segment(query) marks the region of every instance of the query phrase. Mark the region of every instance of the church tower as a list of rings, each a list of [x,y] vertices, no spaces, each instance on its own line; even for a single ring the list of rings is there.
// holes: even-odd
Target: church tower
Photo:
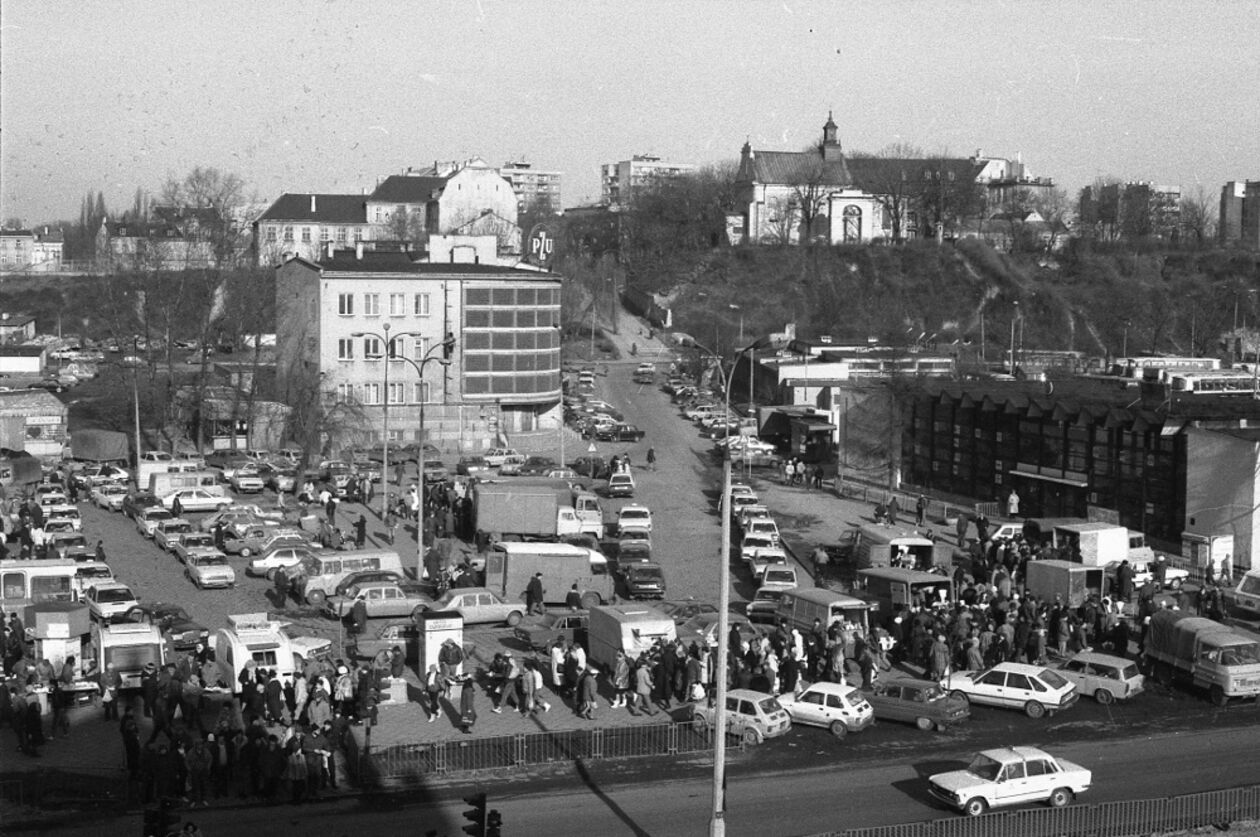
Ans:
[[[822,157],[824,161],[839,160],[843,159],[841,144],[837,135],[837,126],[834,122],[832,112],[829,111],[827,122],[823,125],[823,140],[821,148]]]

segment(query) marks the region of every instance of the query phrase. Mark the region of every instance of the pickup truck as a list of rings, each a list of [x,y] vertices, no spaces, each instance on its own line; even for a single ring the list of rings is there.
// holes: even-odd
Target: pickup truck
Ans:
[[[645,431],[638,429],[635,425],[618,423],[611,426],[603,426],[596,429],[595,438],[600,441],[623,442],[638,442],[646,436]]]

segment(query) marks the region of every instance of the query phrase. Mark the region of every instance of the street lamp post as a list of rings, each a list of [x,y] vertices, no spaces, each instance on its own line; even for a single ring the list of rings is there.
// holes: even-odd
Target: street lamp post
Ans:
[[[1008,370],[1009,374],[1014,375],[1015,369],[1015,334],[1016,324],[1019,319],[1019,303],[1017,300],[1014,304],[1014,312],[1011,322],[1009,359]]]
[[[383,326],[384,335],[373,332],[354,332],[350,335],[355,338],[370,337],[383,341],[384,379],[383,406],[383,438],[382,471],[381,477],[383,489],[382,494],[381,519],[384,520],[388,512],[389,494],[389,379],[390,360],[394,359],[390,335],[391,325],[387,321]],[[409,333],[400,333],[392,339],[409,336]],[[375,359],[369,356],[365,351],[365,359]]]

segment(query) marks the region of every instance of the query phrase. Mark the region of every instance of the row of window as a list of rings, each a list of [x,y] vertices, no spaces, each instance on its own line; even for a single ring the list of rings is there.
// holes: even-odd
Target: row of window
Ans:
[[[383,404],[382,395],[386,390],[381,383],[369,383],[363,384],[343,383],[337,385],[335,392],[336,401],[340,403],[354,403],[372,406]],[[432,387],[428,381],[392,382],[388,385],[389,404],[396,405],[431,403]]]
[[[314,228],[306,226],[300,228],[300,240],[304,243],[311,243],[313,239],[313,229],[318,230],[320,241],[326,243],[335,240],[340,244],[345,244],[352,238],[356,243],[365,240],[367,236],[366,228],[339,226],[324,225]],[[286,225],[281,229],[280,234],[284,242],[293,243],[295,239],[295,227]],[[265,236],[267,243],[276,243],[278,237],[277,226],[267,226]]]
[[[355,342],[362,340],[362,359],[379,360],[384,355],[382,342],[379,338],[369,336],[361,338],[340,338],[337,342],[337,360],[350,361],[355,359]],[[430,339],[426,337],[405,338],[398,337],[391,340],[390,358],[408,358],[417,361],[423,361],[431,346]],[[409,347],[411,354],[406,354]]]
[[[386,297],[388,315],[396,317],[401,316],[429,317],[431,313],[430,293],[391,293],[387,294],[373,293],[364,293],[360,310],[364,316],[381,316],[382,295]],[[353,316],[356,311],[355,293],[343,293],[338,295],[338,314],[342,316]]]

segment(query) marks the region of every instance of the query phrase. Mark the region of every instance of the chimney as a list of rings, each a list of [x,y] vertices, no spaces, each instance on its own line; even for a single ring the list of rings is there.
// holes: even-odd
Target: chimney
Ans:
[[[355,246],[355,250],[356,260],[362,260],[364,252],[364,246],[362,241],[358,241]]]
[[[335,245],[333,241],[329,241],[327,245],[327,258],[331,260],[334,256],[335,250]]]
[[[317,210],[316,197],[313,193],[310,197],[310,210],[311,214],[315,214]]]

